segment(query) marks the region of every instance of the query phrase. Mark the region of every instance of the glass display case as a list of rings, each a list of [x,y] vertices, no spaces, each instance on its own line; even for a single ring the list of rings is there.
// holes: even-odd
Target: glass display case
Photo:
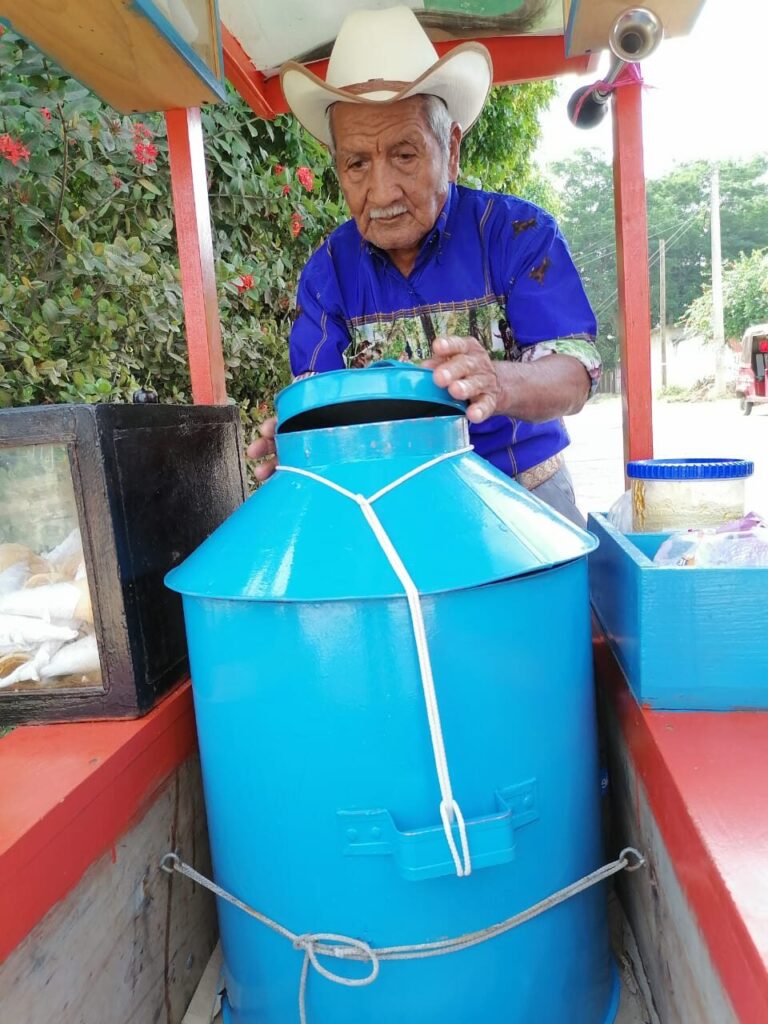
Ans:
[[[144,713],[173,685],[186,676],[187,659],[180,600],[163,585],[164,574],[181,561],[241,503],[246,493],[237,407],[96,405],[92,406],[50,406],[0,411],[0,724],[100,717],[129,717]]]
[[[0,449],[0,688],[31,691],[41,688],[103,688],[103,676],[95,632],[91,591],[67,446],[60,443]]]

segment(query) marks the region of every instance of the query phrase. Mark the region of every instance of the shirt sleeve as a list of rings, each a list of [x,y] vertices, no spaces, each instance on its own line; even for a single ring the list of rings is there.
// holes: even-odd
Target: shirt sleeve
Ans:
[[[290,333],[289,344],[289,355],[292,374],[297,377],[319,372],[341,369],[345,366],[343,353],[351,341],[340,307],[340,299],[328,243],[324,243],[310,259],[300,277],[297,295],[297,316]]]
[[[524,361],[534,360],[553,353],[569,355],[581,361],[590,377],[592,394],[598,387],[601,371],[601,359],[595,343],[597,322],[567,245],[553,217],[537,207],[529,204],[522,218],[515,214],[506,216],[500,248],[506,257],[503,261],[506,280],[499,282],[507,296],[506,308],[510,330]]]

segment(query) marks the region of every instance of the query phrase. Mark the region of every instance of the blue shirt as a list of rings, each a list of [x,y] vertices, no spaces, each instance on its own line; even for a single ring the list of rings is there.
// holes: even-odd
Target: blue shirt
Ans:
[[[542,209],[518,198],[451,185],[447,200],[431,232],[423,240],[413,270],[406,279],[386,254],[363,239],[352,219],[336,229],[310,259],[299,281],[297,318],[290,333],[290,358],[293,375],[364,366],[381,358],[418,361],[430,357],[433,338],[447,334],[477,337],[494,358],[526,362],[557,351],[582,360],[596,387],[600,365],[595,345],[596,321],[566,243],[553,217]],[[535,424],[496,415],[481,424],[470,424],[470,436],[477,452],[507,474],[514,476],[562,450],[570,441],[561,419]]]

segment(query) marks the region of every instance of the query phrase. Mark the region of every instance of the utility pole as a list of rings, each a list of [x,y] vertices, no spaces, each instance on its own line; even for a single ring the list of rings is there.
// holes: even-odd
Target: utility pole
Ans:
[[[711,169],[711,247],[712,319],[713,343],[715,345],[716,361],[715,385],[718,393],[724,392],[726,387],[725,372],[725,351],[722,272],[721,235],[720,226],[720,185],[719,168],[715,163]]]
[[[659,241],[659,287],[659,312],[661,359],[661,385],[664,390],[667,386],[667,347],[666,324],[666,267],[665,263],[666,249],[666,240],[662,238]]]

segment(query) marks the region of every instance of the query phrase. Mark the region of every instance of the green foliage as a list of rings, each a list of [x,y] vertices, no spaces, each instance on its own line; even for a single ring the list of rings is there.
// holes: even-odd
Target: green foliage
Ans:
[[[647,181],[650,286],[652,321],[659,322],[659,298],[658,246],[660,238],[666,239],[666,322],[677,322],[711,279],[710,197],[711,167],[702,161],[683,164],[661,178]],[[616,246],[613,222],[613,182],[611,165],[593,151],[581,150],[571,159],[555,164],[552,169],[560,182],[563,208],[560,221],[598,316],[599,326],[598,344],[607,368],[615,365],[618,356]],[[720,164],[722,252],[725,261],[734,261],[741,252],[750,253],[768,242],[768,156],[758,156],[746,161],[728,161]]]
[[[0,39],[0,407],[53,402],[127,401],[136,388],[150,384],[164,401],[190,401],[190,393],[179,270],[173,219],[164,117],[123,118],[9,30]],[[228,105],[208,108],[203,114],[219,302],[228,391],[248,421],[263,418],[276,390],[290,381],[287,346],[298,277],[312,250],[346,215],[328,152],[286,115],[268,123],[257,118],[234,92]],[[537,114],[553,94],[551,84],[539,84],[497,90],[466,143],[464,167],[475,183],[547,200],[529,163],[538,137]],[[296,177],[300,166],[314,172],[314,188],[306,174]],[[12,148],[4,156],[2,138],[11,140]]]
[[[723,306],[725,334],[726,338],[740,338],[747,327],[753,324],[768,322],[768,249],[752,251],[749,255],[742,254],[725,266],[723,274]],[[700,334],[707,338],[712,338],[712,297],[711,286],[707,286],[701,295],[691,304],[683,318],[684,325],[691,334]]]
[[[616,247],[614,221],[613,179],[611,166],[595,151],[581,150],[572,158],[555,164],[552,169],[558,180],[561,199],[560,226],[568,242],[598,320],[597,344],[606,370],[616,368],[618,361],[618,352]]]
[[[535,202],[556,213],[558,205],[556,194],[548,182],[538,171],[532,160],[540,135],[539,115],[549,104],[557,92],[553,81],[540,81],[514,86],[494,87],[480,117],[462,144],[461,162],[463,179],[470,185],[492,191],[510,192]]]
[[[154,115],[141,121],[119,116],[8,31],[0,40],[0,73],[3,77],[0,133],[22,142],[31,156],[14,164],[0,156],[0,405],[77,401],[125,401],[139,385],[151,383],[165,402],[190,400],[179,269],[173,222],[164,118]],[[287,116],[269,124],[258,119],[234,96],[231,105],[212,108],[204,114],[223,338],[229,393],[247,415],[259,418],[277,388],[289,381],[286,343],[298,274],[315,245],[341,218],[339,203],[325,194],[325,178],[333,179],[327,154]],[[310,166],[318,179],[312,192],[295,178],[298,165]],[[275,174],[278,158],[285,168]]]

